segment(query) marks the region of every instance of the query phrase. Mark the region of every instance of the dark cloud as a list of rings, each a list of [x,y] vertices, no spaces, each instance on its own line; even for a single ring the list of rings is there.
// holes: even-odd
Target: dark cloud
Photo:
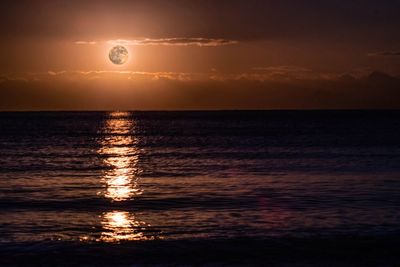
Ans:
[[[372,56],[382,56],[387,57],[385,56],[391,57],[396,56],[400,56],[400,51],[383,51],[381,52],[370,53],[367,55]]]
[[[348,75],[344,75],[335,79],[315,79],[286,81],[253,79],[251,76],[233,77],[218,80],[201,78],[196,80],[183,73],[136,73],[132,72],[112,73],[104,72],[72,73],[79,76],[86,75],[87,79],[68,79],[68,72],[52,72],[44,75],[43,79],[24,81],[16,78],[0,81],[0,110],[56,110],[64,109],[87,110],[122,109],[138,110],[221,109],[352,109],[356,108],[393,109],[400,109],[400,79],[380,72],[375,72],[365,77],[357,78]],[[101,79],[100,74],[113,75],[111,80]],[[115,80],[115,75],[124,75],[124,80]],[[58,79],[59,75],[65,78]]]
[[[19,0],[9,1],[5,0],[0,3],[2,14],[0,18],[0,32],[2,36],[15,37],[39,36],[58,38],[106,38],[111,35],[118,38],[139,37],[159,38],[188,37],[221,38],[231,40],[240,40],[263,39],[267,40],[298,39],[344,40],[367,39],[371,42],[390,40],[395,41],[400,39],[398,33],[400,2],[395,0],[378,1],[366,0],[334,0],[330,1],[304,0],[295,1],[283,0],[221,0],[217,1],[211,0],[195,1],[177,0],[129,1],[125,0],[107,1],[71,0],[67,1],[57,0],[47,0],[37,1]]]

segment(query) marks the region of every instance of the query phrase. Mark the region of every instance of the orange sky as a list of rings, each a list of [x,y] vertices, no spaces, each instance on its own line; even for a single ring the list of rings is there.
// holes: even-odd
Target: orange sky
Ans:
[[[399,108],[400,68],[400,20],[395,12],[400,6],[397,0],[381,3],[374,1],[295,1],[206,1],[193,2],[177,0],[167,1],[57,1],[44,0],[40,1],[3,1],[0,6],[5,15],[1,17],[2,53],[0,63],[0,110],[66,110],[129,109],[133,110],[208,109],[373,108]],[[116,44],[123,44],[129,50],[129,61],[121,66],[113,65],[108,58],[108,52]]]

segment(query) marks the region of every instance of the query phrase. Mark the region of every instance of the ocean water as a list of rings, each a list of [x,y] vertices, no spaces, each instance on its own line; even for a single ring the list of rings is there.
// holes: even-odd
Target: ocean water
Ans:
[[[29,244],[55,245],[60,242],[120,244],[126,242],[169,240],[181,241],[196,240],[231,240],[239,238],[253,239],[294,237],[298,238],[348,236],[378,236],[399,235],[400,228],[400,111],[216,111],[212,112],[32,112],[0,113],[0,244],[4,247],[25,247]]]

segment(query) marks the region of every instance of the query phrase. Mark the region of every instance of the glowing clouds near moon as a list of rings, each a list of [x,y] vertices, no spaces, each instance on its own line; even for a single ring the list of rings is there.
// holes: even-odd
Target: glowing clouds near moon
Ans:
[[[125,63],[128,59],[128,50],[124,47],[119,45],[112,48],[109,53],[109,58],[111,61],[113,63],[117,65],[121,65]]]

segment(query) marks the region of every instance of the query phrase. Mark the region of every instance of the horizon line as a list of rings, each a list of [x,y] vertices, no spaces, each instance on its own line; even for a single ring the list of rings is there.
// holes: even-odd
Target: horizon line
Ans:
[[[163,109],[144,109],[140,110],[110,109],[93,109],[85,110],[77,109],[73,110],[55,109],[31,110],[0,110],[0,113],[14,113],[35,112],[39,113],[43,112],[77,112],[75,113],[84,112],[252,112],[275,111],[400,111],[400,108],[338,108],[303,108],[299,109],[297,108],[289,109],[291,108],[284,109],[280,109],[275,109]]]

